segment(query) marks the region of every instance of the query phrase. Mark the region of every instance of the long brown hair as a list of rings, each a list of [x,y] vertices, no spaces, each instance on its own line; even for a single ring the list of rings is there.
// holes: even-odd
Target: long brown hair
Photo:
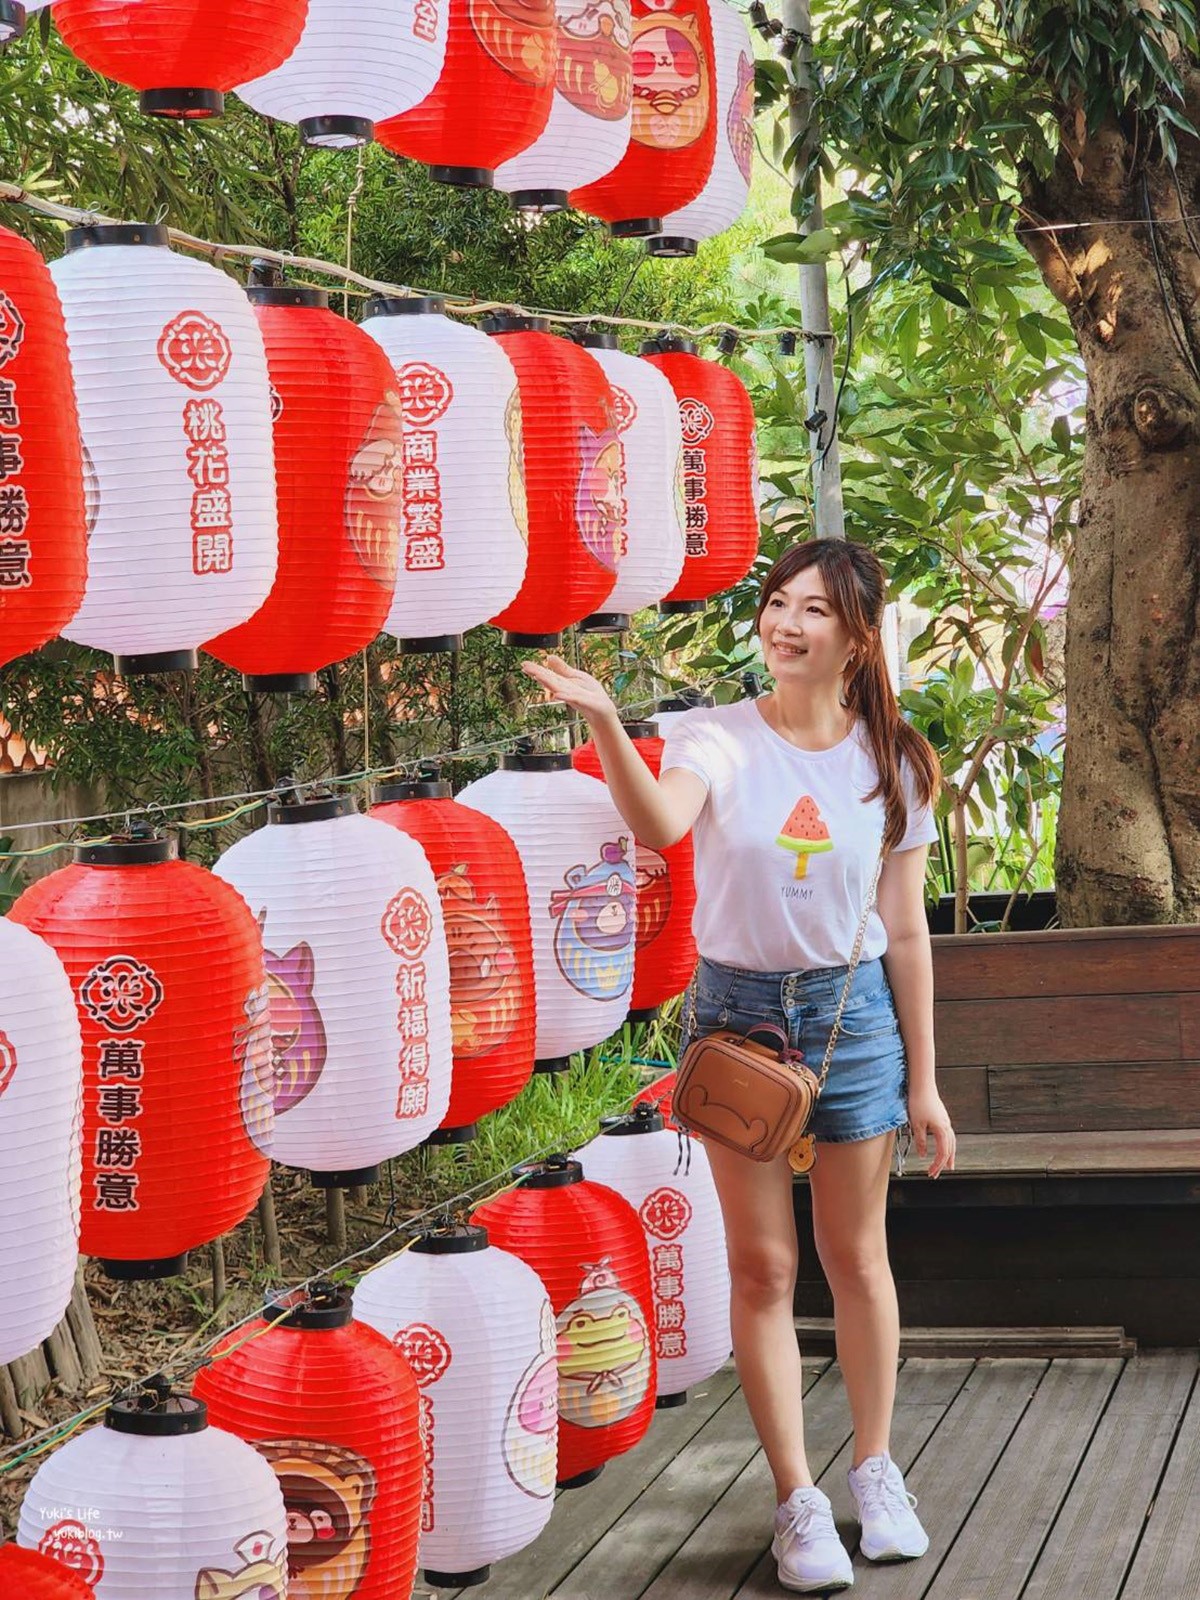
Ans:
[[[889,853],[903,838],[907,825],[907,808],[901,780],[901,757],[909,761],[920,803],[933,803],[941,786],[940,760],[930,743],[901,716],[884,657],[881,629],[887,593],[887,576],[877,557],[864,546],[840,539],[818,539],[790,546],[778,559],[764,581],[753,624],[757,635],[768,600],[807,567],[817,567],[831,605],[850,635],[855,652],[845,675],[846,705],[865,725],[880,780],[865,800],[883,796],[885,807],[884,847]]]

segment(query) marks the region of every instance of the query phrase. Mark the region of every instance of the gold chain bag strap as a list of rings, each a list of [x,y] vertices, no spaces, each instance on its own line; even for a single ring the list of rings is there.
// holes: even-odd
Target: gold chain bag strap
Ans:
[[[767,1161],[788,1153],[794,1169],[801,1172],[812,1164],[813,1143],[806,1131],[827,1076],[877,892],[884,857],[881,850],[867,894],[819,1077],[812,1072],[799,1051],[792,1049],[784,1031],[772,1024],[759,1025],[742,1035],[725,1029],[697,1037],[694,983],[689,991],[689,1031],[694,1035],[680,1061],[673,1098],[673,1116],[690,1131],[758,1161]],[[778,1040],[772,1046],[755,1040],[762,1033]]]

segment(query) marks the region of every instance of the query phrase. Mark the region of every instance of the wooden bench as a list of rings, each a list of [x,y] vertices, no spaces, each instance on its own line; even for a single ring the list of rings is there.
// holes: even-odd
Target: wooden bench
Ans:
[[[1146,1344],[1195,1343],[1200,1334],[1200,1071],[1200,926],[1170,926],[934,937],[935,1023],[939,1083],[959,1134],[957,1171],[930,1184],[914,1155],[904,1179],[891,1187],[889,1237],[905,1321],[920,1324],[1120,1324]],[[829,1303],[813,1271],[807,1271],[796,1302],[805,1315],[824,1315]],[[807,1186],[797,1188],[797,1218],[808,1227]]]

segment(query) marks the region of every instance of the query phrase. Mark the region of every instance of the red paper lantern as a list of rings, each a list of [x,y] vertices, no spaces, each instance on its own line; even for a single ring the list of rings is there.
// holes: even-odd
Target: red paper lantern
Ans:
[[[441,900],[450,968],[450,999],[454,1065],[449,1109],[431,1143],[462,1142],[474,1137],[476,1120],[510,1102],[528,1082],[534,1068],[535,992],[528,891],[518,850],[505,830],[488,816],[453,801],[449,783],[425,780],[379,786],[370,815],[405,832],[420,844],[436,877]]]
[[[140,90],[142,111],[153,115],[195,120],[222,115],[224,92],[274,69],[286,60],[300,39],[307,13],[307,0],[57,0],[53,14],[65,43],[84,62],[102,75]]]
[[[615,238],[661,234],[663,219],[698,197],[712,169],[716,132],[713,35],[708,0],[632,0],[633,126],[628,151],[616,167],[603,178],[571,193],[571,205],[607,221]]]
[[[8,1600],[95,1600],[95,1590],[83,1577],[48,1556],[13,1545],[0,1546],[0,1594]]]
[[[519,1186],[479,1206],[471,1220],[487,1229],[492,1244],[522,1258],[539,1275],[549,1293],[558,1327],[559,1399],[559,1486],[572,1488],[595,1479],[607,1461],[631,1448],[644,1436],[653,1415],[656,1391],[653,1303],[647,1242],[636,1212],[622,1197],[603,1185],[586,1182],[580,1164],[562,1155],[522,1166]]]
[[[684,991],[697,964],[697,949],[691,928],[696,899],[691,832],[675,844],[658,852],[636,842],[636,926],[633,986],[628,1020],[635,1023],[653,1020],[661,1003]],[[626,722],[624,728],[656,780],[660,774],[664,744],[654,722]],[[572,751],[572,762],[576,769],[603,781],[603,770],[594,744],[589,740]]]
[[[394,153],[424,162],[435,180],[464,187],[492,187],[496,167],[532,145],[546,126],[553,102],[558,54],[558,38],[554,0],[449,0],[449,22],[445,62],[437,86],[419,105],[401,115],[375,124],[375,140]]]
[[[680,580],[659,607],[664,614],[702,610],[706,601],[739,581],[749,572],[757,552],[759,534],[757,463],[754,413],[747,389],[735,373],[717,363],[699,358],[694,341],[673,337],[644,342],[641,356],[667,376],[678,399],[683,436],[685,511],[685,562]]]
[[[253,286],[248,290],[264,339],[275,408],[274,439],[279,511],[279,566],[269,597],[248,621],[212,639],[205,647],[213,656],[243,672],[247,689],[269,692],[304,692],[314,689],[316,670],[364,649],[378,633],[391,605],[397,566],[403,438],[395,374],[383,350],[359,328],[329,310],[326,292],[306,288]]]
[[[86,572],[86,527],[82,447],[62,309],[51,275],[35,248],[10,230],[0,228],[0,665],[49,641],[69,622],[82,601]]]
[[[623,456],[612,389],[598,361],[573,342],[552,336],[545,318],[502,316],[487,319],[484,330],[495,335],[516,370],[523,416],[526,490],[529,510],[529,554],[526,576],[515,600],[491,621],[506,630],[506,644],[539,648],[558,646],[562,630],[598,610],[616,584],[618,564],[624,553],[626,508],[623,496]]]
[[[188,1250],[209,1242],[239,1223],[255,1205],[267,1177],[273,1106],[262,945],[255,918],[237,893],[206,870],[174,859],[174,845],[163,839],[78,845],[73,863],[28,887],[8,914],[54,947],[73,983],[83,1036],[83,1185],[80,1247],[116,1278],[162,1277],[183,1271]]]
[[[353,1595],[355,1600],[395,1600],[410,1594],[416,1573],[421,1514],[423,1463],[418,1386],[407,1360],[380,1332],[352,1318],[350,1292],[320,1283],[309,1292],[267,1303],[262,1319],[229,1335],[215,1350],[213,1363],[197,1375],[193,1392],[207,1404],[211,1422],[253,1445],[271,1464],[279,1479],[288,1515],[289,1593],[318,1599]]]

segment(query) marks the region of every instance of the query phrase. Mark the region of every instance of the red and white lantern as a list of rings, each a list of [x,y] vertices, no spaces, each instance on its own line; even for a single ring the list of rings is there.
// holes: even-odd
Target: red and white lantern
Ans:
[[[666,375],[677,397],[683,440],[683,466],[685,558],[681,577],[659,608],[666,614],[702,610],[707,600],[744,578],[753,564],[759,539],[757,461],[753,407],[743,382],[730,369],[699,357],[693,340],[671,337],[648,342],[642,346],[643,359]]]
[[[268,824],[224,851],[213,871],[239,891],[260,923],[265,949],[271,1055],[275,1073],[275,1161],[310,1170],[320,1186],[348,1186],[372,1181],[380,1163],[420,1144],[445,1118],[451,1082],[449,975],[443,922],[435,878],[419,846],[396,829],[357,813],[349,796],[268,807]]]
[[[638,841],[635,845],[637,884],[637,914],[634,974],[629,1020],[636,1022],[652,1021],[662,1003],[684,991],[696,967],[697,949],[691,928],[696,899],[691,832],[675,844],[657,852]],[[656,781],[662,768],[663,745],[654,722],[629,722],[623,726]],[[575,769],[603,781],[603,770],[594,744],[589,740],[571,752]]]
[[[307,16],[299,42],[283,64],[270,73],[238,86],[239,96],[254,109],[271,118],[298,124],[301,137],[309,145],[337,148],[349,148],[372,140],[375,122],[399,115],[423,101],[436,85],[445,60],[448,0],[314,0],[308,0]]]
[[[213,1362],[195,1377],[195,1393],[207,1403],[213,1422],[253,1446],[277,1477],[287,1512],[287,1594],[292,1597],[352,1597],[356,1600],[393,1600],[410,1595],[416,1570],[421,1504],[422,1462],[417,1386],[406,1360],[378,1331],[352,1318],[350,1292],[325,1284],[267,1305],[262,1319],[229,1335],[216,1349]],[[256,1595],[252,1588],[229,1590],[230,1596]]]
[[[688,205],[663,218],[662,233],[647,240],[647,253],[657,256],[694,257],[699,240],[711,238],[733,225],[742,216],[749,196],[754,148],[754,50],[744,13],[727,0],[709,0],[714,44],[716,115],[716,134],[711,168],[701,193]]]
[[[376,125],[376,139],[391,152],[427,163],[434,180],[463,187],[492,187],[495,169],[533,143],[545,128],[553,103],[558,44],[554,0],[439,0],[449,8],[448,37],[441,76],[431,94],[412,110]]]
[[[252,616],[270,592],[277,561],[276,497],[269,379],[261,332],[241,288],[215,267],[171,252],[165,227],[107,225],[68,231],[67,253],[50,268],[63,303],[84,448],[94,466],[96,511],[89,542],[87,587],[81,607],[64,634],[75,642],[112,652],[124,673],[194,668],[197,646]]]
[[[0,920],[0,1281],[12,1287],[0,1302],[0,1366],[28,1353],[53,1331],[66,1309],[74,1284],[79,1235],[81,1039],[71,983],[53,948],[25,928],[6,918]]]
[[[476,328],[446,317],[443,301],[435,297],[377,298],[370,300],[362,329],[379,345],[392,366],[406,436],[398,483],[402,506],[401,545],[392,604],[383,625],[405,651],[456,650],[466,629],[482,624],[516,597],[525,576],[528,552],[528,518],[525,489],[521,402],[513,366],[499,346]]]
[[[461,790],[459,801],[493,818],[510,834],[520,854],[529,893],[536,987],[536,1070],[566,1070],[572,1054],[589,1048],[610,1035],[626,1019],[632,983],[636,924],[636,880],[632,839],[605,789],[572,768],[568,754],[545,753],[503,755],[499,769]]]
[[[0,665],[49,641],[72,619],[83,596],[87,561],[83,459],[62,307],[48,268],[33,246],[9,230],[0,227]]]
[[[533,1070],[536,1004],[528,893],[519,851],[504,829],[493,819],[453,800],[449,784],[430,779],[382,785],[377,791],[370,815],[401,830],[420,845],[435,875],[440,898],[449,962],[450,1006],[454,1064],[449,1106],[438,1130],[430,1135],[430,1143],[463,1142],[475,1136],[477,1120],[511,1101],[527,1083]]]
[[[650,1261],[660,1408],[684,1403],[688,1388],[708,1380],[730,1355],[730,1286],[722,1214],[704,1145],[685,1134],[666,1130],[661,1117],[647,1107],[627,1117],[605,1120],[602,1133],[576,1154],[586,1176],[620,1193],[637,1213],[646,1238]]]
[[[484,1227],[460,1227],[421,1235],[410,1248],[365,1275],[354,1292],[354,1315],[386,1337],[406,1356],[420,1390],[424,1455],[420,1558],[427,1584],[457,1588],[485,1582],[492,1564],[528,1546],[551,1517],[557,1469],[558,1378],[555,1317],[544,1285],[533,1270],[511,1253],[491,1247]]]
[[[67,46],[98,73],[139,90],[142,111],[175,119],[200,120],[223,114],[225,92],[276,68],[290,56],[301,37],[309,0],[55,0],[55,20]]]
[[[630,146],[618,164],[598,181],[578,189],[571,194],[572,205],[607,222],[614,237],[637,237],[661,233],[663,218],[693,201],[701,192],[711,171],[716,133],[716,109],[710,0],[632,0],[633,38],[633,113]]]
[[[581,629],[597,632],[621,631],[628,626],[631,614],[658,601],[676,584],[682,570],[684,557],[682,478],[682,437],[678,406],[669,382],[645,362],[619,350],[616,335],[589,333],[576,335],[576,341],[589,350],[605,372],[613,391],[615,420],[623,452],[627,539],[615,586],[605,602],[605,610],[582,620]]]
[[[269,596],[249,620],[207,642],[208,652],[244,674],[247,689],[269,692],[312,691],[318,669],[363,650],[376,636],[388,611],[395,579],[400,525],[400,477],[404,440],[393,371],[385,356],[356,326],[329,310],[326,292],[305,288],[252,286],[248,292],[265,344],[272,394],[279,523],[279,564]]]
[[[493,1244],[520,1257],[535,1271],[548,1291],[556,1317],[559,1396],[559,1486],[576,1487],[595,1479],[607,1461],[633,1447],[643,1437],[653,1416],[656,1382],[649,1262],[642,1226],[627,1201],[610,1188],[585,1180],[579,1162],[556,1156],[521,1168],[518,1186],[478,1206],[471,1221],[486,1228]]]
[[[148,1395],[112,1403],[102,1423],[70,1439],[45,1459],[30,1483],[19,1514],[18,1542],[53,1560],[92,1586],[97,1600],[220,1600],[236,1596],[283,1600],[287,1592],[287,1529],[283,1496],[272,1468],[248,1444],[209,1422],[205,1405],[189,1396],[172,1394],[163,1386]]]
[[[516,370],[523,416],[525,477],[529,509],[529,560],[525,579],[514,601],[490,620],[505,631],[507,644],[540,648],[557,646],[563,630],[598,609],[612,591],[626,546],[626,511],[622,486],[624,464],[611,387],[595,357],[570,341],[550,335],[547,319],[504,315],[485,322]]]
[[[269,1063],[265,1048],[262,945],[256,922],[239,896],[210,872],[175,859],[172,843],[151,839],[77,845],[74,864],[32,884],[8,915],[42,937],[58,953],[74,989],[83,1042],[83,1162],[81,1248],[116,1278],[157,1278],[182,1272],[188,1251],[223,1235],[251,1211],[266,1182],[272,1125]]]
[[[95,1590],[81,1576],[50,1557],[13,1545],[0,1546],[0,1592],[24,1600],[95,1600]]]

